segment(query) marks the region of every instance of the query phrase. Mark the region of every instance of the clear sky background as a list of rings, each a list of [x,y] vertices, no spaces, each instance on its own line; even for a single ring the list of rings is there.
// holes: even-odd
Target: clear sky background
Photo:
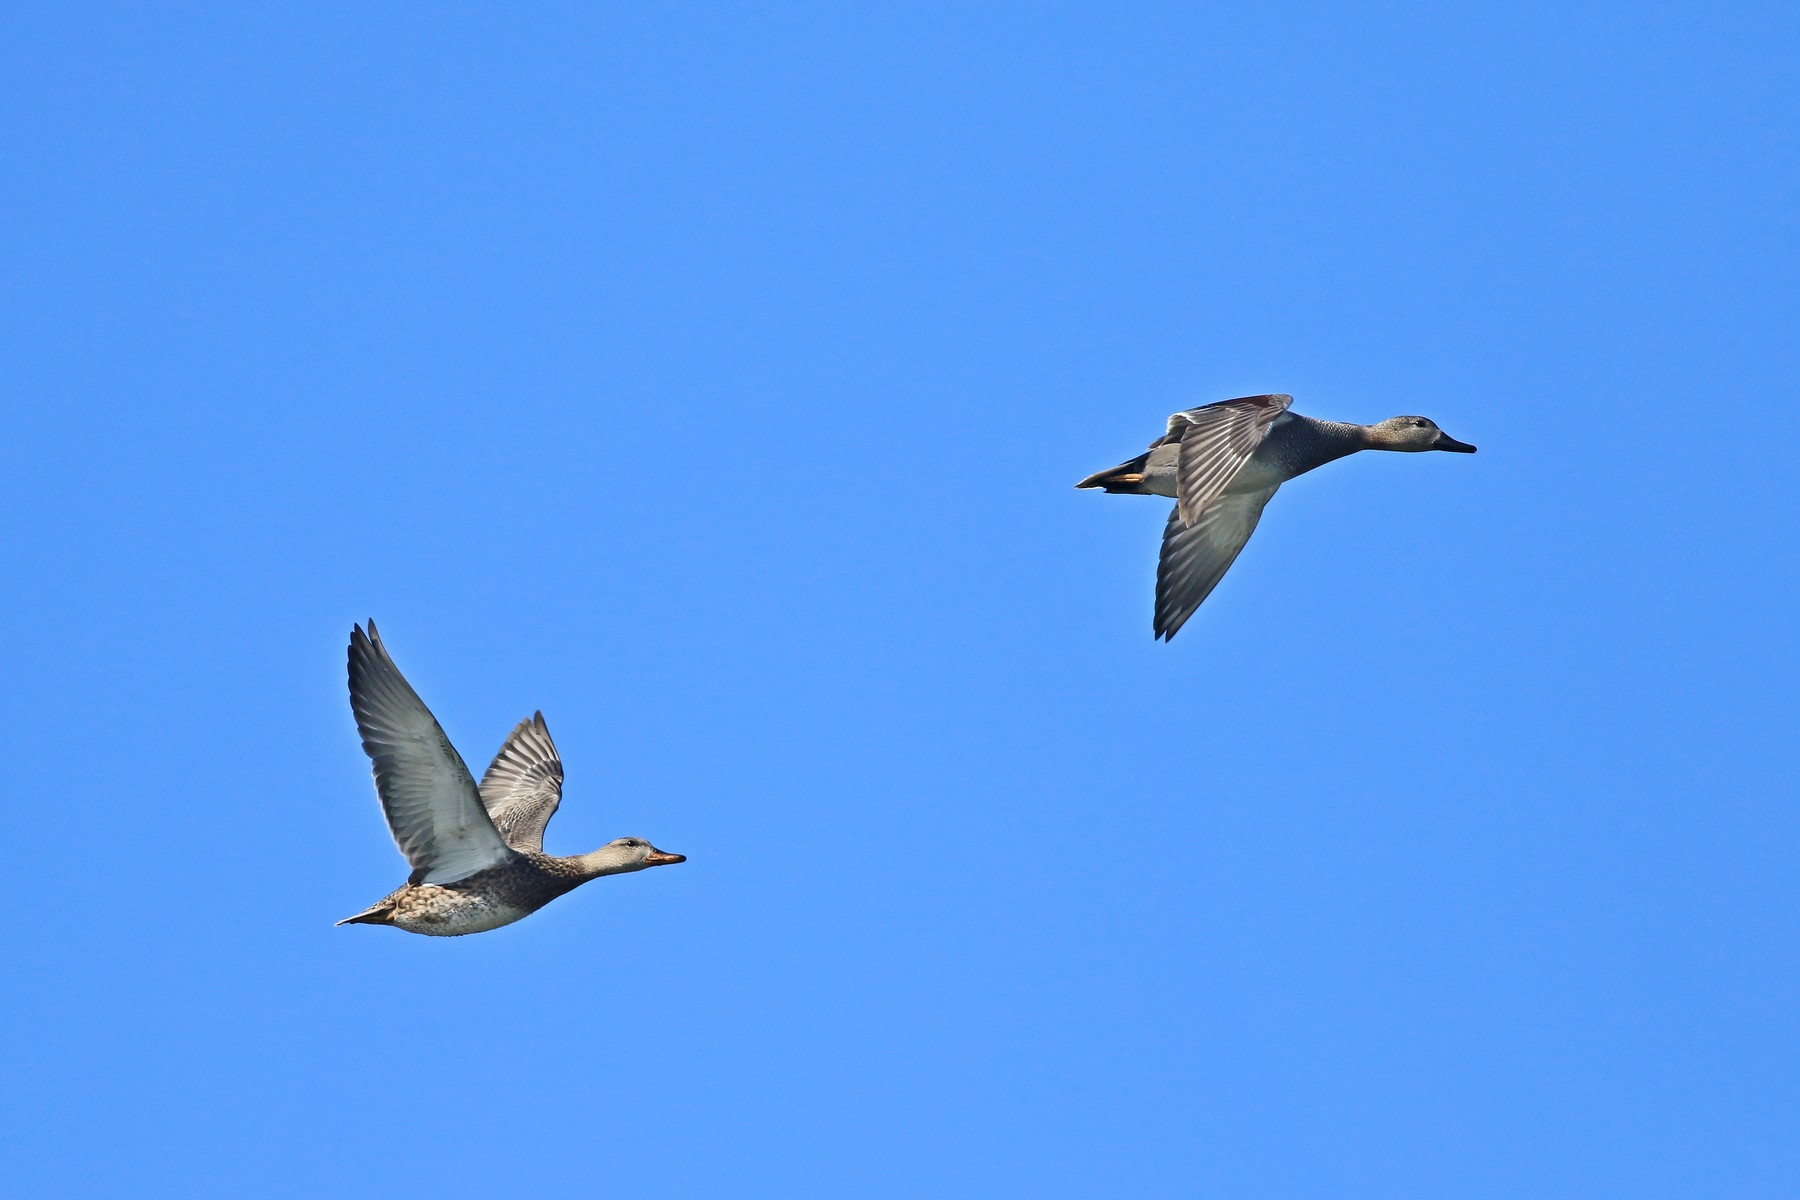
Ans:
[[[1270,1197],[1792,1197],[1800,1186],[1800,863],[1795,751],[1796,33],[1791,4],[1402,4],[9,6],[0,21],[3,721],[13,834],[0,992],[0,1151],[19,1196]],[[369,617],[472,765],[541,706],[569,770],[553,853],[633,833],[690,856],[685,866],[596,882],[516,926],[464,940],[331,925],[402,882],[346,705],[343,657],[351,622]],[[1324,418],[1428,414],[1479,455],[1360,456],[1285,487],[1234,572],[1172,645],[1151,641],[1149,604],[1164,501],[1072,491],[1075,479],[1137,453],[1176,408],[1269,390]]]

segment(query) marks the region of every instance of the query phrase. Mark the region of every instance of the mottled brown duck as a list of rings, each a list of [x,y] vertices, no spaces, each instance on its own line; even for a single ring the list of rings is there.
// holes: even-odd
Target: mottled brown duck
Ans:
[[[543,831],[561,800],[563,767],[540,712],[516,725],[478,785],[432,714],[400,672],[370,620],[367,635],[359,625],[351,635],[348,658],[351,704],[389,829],[413,870],[407,883],[364,911],[338,922],[389,925],[420,935],[455,936],[490,930],[519,920],[591,879],[686,861],[682,855],[663,852],[639,837],[619,838],[588,854],[560,858],[542,853]]]

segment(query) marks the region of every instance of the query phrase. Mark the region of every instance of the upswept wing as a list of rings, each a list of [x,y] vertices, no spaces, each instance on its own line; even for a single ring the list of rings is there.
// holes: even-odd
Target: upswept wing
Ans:
[[[1158,566],[1154,621],[1155,637],[1170,640],[1222,579],[1255,529],[1263,509],[1278,488],[1270,488],[1263,491],[1222,496],[1209,505],[1192,525],[1183,522],[1179,506],[1171,512],[1165,529]]]
[[[370,621],[366,636],[359,625],[353,630],[347,659],[352,708],[365,750],[371,759],[376,787],[392,835],[413,869],[410,883],[451,883],[514,857],[486,813],[471,774],[427,707],[401,674]]]
[[[1165,440],[1177,440],[1180,444],[1177,471],[1178,511],[1184,524],[1193,527],[1207,507],[1218,499],[1263,441],[1273,423],[1291,405],[1292,397],[1282,393],[1232,399],[1171,415]]]
[[[503,840],[515,850],[541,853],[544,828],[561,803],[563,767],[541,712],[517,724],[484,774],[479,787],[481,801]]]

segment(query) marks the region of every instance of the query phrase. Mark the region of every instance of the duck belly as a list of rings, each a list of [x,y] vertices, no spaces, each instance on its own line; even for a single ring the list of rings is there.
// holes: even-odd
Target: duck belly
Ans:
[[[1227,494],[1242,494],[1262,491],[1276,487],[1294,477],[1296,473],[1284,463],[1271,459],[1265,459],[1259,454],[1250,459],[1232,478],[1223,491]]]
[[[491,930],[519,920],[534,910],[507,902],[491,894],[471,893],[433,885],[415,885],[396,906],[389,923],[408,932],[430,936],[458,936]]]

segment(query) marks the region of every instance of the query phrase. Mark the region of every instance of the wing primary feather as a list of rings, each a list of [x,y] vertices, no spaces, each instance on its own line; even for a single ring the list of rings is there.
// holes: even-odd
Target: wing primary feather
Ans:
[[[1226,495],[1205,510],[1192,526],[1183,521],[1179,506],[1171,511],[1165,530],[1158,566],[1153,628],[1156,639],[1167,641],[1174,636],[1222,580],[1255,529],[1264,508],[1277,489],[1272,487],[1261,492]]]
[[[481,800],[504,841],[515,850],[541,853],[544,828],[560,804],[564,768],[540,710],[516,725],[485,772],[480,785]]]
[[[405,679],[384,646],[372,620],[365,635],[360,625],[352,630],[348,655],[348,675],[351,705],[391,834],[413,869],[413,882],[450,883],[507,860],[512,854],[489,819],[465,764],[428,708]]]

